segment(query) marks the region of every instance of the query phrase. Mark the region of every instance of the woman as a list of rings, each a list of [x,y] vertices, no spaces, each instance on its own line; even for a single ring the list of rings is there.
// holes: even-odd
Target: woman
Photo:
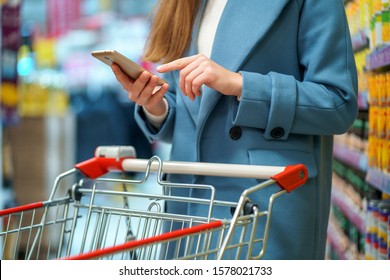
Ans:
[[[333,135],[346,132],[352,124],[357,114],[357,79],[352,48],[342,0],[281,0],[277,1],[261,0],[210,0],[206,1],[160,0],[147,44],[145,55],[145,60],[166,63],[157,68],[168,83],[157,89],[157,77],[145,72],[135,81],[131,81],[115,64],[112,68],[118,80],[127,91],[130,99],[137,103],[136,120],[150,141],[157,140],[172,143],[171,160],[268,165],[284,165],[304,163],[309,171],[309,181],[297,190],[280,198],[275,205],[271,226],[270,237],[265,259],[324,259],[330,201]],[[168,178],[175,182],[211,184],[217,188],[217,199],[234,201],[244,189],[259,183],[253,179],[236,179],[173,175]],[[167,204],[167,211],[195,214],[204,214],[204,209],[195,206],[188,209],[177,204]],[[268,195],[276,189],[270,189],[267,195],[263,194],[256,196],[257,204],[268,205]],[[213,214],[218,217],[231,217],[227,210],[217,210]],[[192,189],[187,195],[203,196]]]

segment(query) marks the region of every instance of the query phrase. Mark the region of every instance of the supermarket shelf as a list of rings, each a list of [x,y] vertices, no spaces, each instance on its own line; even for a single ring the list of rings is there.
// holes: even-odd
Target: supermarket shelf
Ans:
[[[369,168],[367,172],[365,180],[370,184],[381,191],[390,194],[390,174],[382,172],[381,170],[373,168]]]
[[[354,1],[352,0],[343,0],[343,3],[344,5],[349,4],[347,3]]]
[[[368,70],[375,70],[383,67],[390,66],[390,46],[386,46],[384,47],[374,51],[369,55],[367,57],[367,66]]]
[[[348,219],[349,220],[354,224],[361,233],[364,233],[365,231],[364,212],[350,199],[337,188],[337,186],[333,186],[331,195],[332,203],[338,207]]]
[[[369,47],[369,40],[367,36],[365,31],[360,31],[350,37],[352,38],[351,39],[354,52],[357,52],[361,50],[365,49]]]
[[[368,159],[366,155],[356,151],[350,149],[339,144],[335,143],[334,145],[333,154],[335,158],[341,161],[358,170],[365,172],[367,171],[368,163]]]
[[[366,91],[362,92],[359,92],[358,97],[358,104],[359,110],[368,110],[369,105],[368,102],[368,92]]]
[[[327,236],[328,244],[331,246],[338,256],[339,260],[351,260],[362,259],[362,256],[357,252],[356,245],[350,242],[348,238],[342,231],[342,230],[334,218],[331,217],[329,223],[327,232]]]
[[[350,166],[351,167],[366,173],[366,177],[365,180],[371,185],[377,189],[390,195],[390,174],[375,168],[368,168],[368,160],[367,156],[356,151],[350,150],[349,148],[336,143],[335,142],[333,154],[335,158]]]
[[[340,260],[347,260],[347,256],[345,252],[346,250],[346,246],[344,245],[342,245],[342,243],[338,234],[333,228],[332,226],[329,226],[328,231],[327,238],[328,236],[328,243],[333,249],[336,253]]]

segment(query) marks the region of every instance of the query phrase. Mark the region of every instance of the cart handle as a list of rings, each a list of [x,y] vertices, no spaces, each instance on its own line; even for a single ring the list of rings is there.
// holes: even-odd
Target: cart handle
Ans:
[[[271,179],[275,180],[278,185],[282,188],[288,192],[290,192],[298,187],[302,185],[307,181],[308,177],[308,171],[305,165],[301,164],[296,164],[298,165],[290,165],[285,167],[284,171],[277,174],[273,176],[271,176]]]
[[[76,164],[75,167],[77,169],[82,173],[89,178],[94,179],[104,175],[110,171],[124,171],[122,167],[122,162],[126,159],[131,158],[135,158],[136,154],[135,149],[131,146],[100,146],[96,148],[94,157],[85,161]]]
[[[74,166],[89,178],[95,179],[103,175],[112,170],[122,171],[145,172],[149,166],[151,172],[160,172],[171,174],[185,174],[209,176],[214,176],[261,179],[272,179],[276,181],[278,185],[289,192],[306,182],[308,175],[307,169],[303,164],[291,165],[286,167],[282,166],[272,166],[218,163],[198,162],[170,161],[163,161],[161,167],[159,162],[135,158],[135,151],[133,147],[117,147],[104,146],[96,148],[95,157],[86,161],[77,164]]]

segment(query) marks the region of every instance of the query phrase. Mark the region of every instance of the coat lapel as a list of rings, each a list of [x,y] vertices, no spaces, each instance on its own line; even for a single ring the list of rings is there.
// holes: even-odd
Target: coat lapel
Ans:
[[[198,33],[200,26],[201,19],[204,12],[207,1],[203,0],[202,5],[200,9],[199,15],[196,20],[193,28],[191,44],[188,51],[187,56],[192,56],[198,53],[197,40]],[[195,100],[193,101],[186,97],[185,98],[184,96],[183,101],[192,118],[193,121],[196,125],[197,121],[199,112],[200,102],[200,98],[195,98]]]
[[[253,48],[262,40],[281,12],[289,0],[247,0],[243,1],[231,0],[227,3],[218,26],[211,56],[211,59],[222,66],[232,71],[238,71],[243,64]],[[221,94],[205,86],[201,100],[200,109],[198,115],[198,130],[203,129],[203,125],[218,100],[221,96]]]

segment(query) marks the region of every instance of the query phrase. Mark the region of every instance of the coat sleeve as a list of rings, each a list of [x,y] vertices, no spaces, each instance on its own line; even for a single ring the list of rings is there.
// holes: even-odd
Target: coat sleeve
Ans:
[[[315,0],[303,1],[300,15],[297,41],[299,62],[302,72],[302,79],[298,80],[292,76],[284,73],[269,72],[266,76],[258,73],[242,71],[243,81],[243,90],[241,99],[234,122],[238,125],[264,129],[264,138],[273,139],[272,132],[276,127],[285,131],[279,139],[285,141],[290,133],[299,134],[328,135],[345,133],[353,123],[357,115],[357,75],[350,35],[342,1],[336,0],[319,1]],[[256,119],[250,116],[259,115],[259,111],[263,115]]]

